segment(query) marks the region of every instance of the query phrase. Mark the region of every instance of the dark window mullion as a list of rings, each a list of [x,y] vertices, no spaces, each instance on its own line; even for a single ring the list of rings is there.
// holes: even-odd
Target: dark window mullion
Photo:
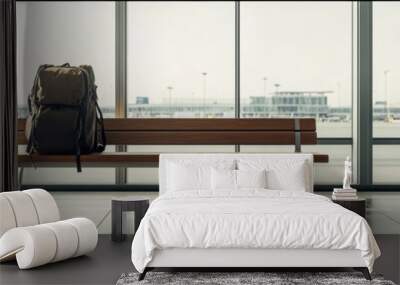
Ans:
[[[241,113],[240,106],[240,1],[235,1],[235,118],[240,118],[240,111]],[[235,152],[240,152],[240,145],[235,145]]]
[[[372,170],[373,157],[372,146],[373,133],[372,126],[373,115],[372,92],[372,80],[373,68],[372,64],[373,60],[372,45],[372,1],[365,2],[361,0],[358,4],[357,20],[358,22],[357,28],[358,32],[357,39],[357,72],[358,76],[357,81],[357,97],[358,101],[357,110],[357,147],[356,145],[358,162],[358,183],[362,185],[368,185],[372,184],[372,179],[373,175]]]

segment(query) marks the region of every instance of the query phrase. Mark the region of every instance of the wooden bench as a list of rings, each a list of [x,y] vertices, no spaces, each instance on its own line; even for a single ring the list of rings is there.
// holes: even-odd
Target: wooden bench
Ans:
[[[108,145],[295,145],[295,152],[301,152],[301,145],[315,145],[317,141],[316,124],[314,119],[210,119],[105,119],[105,130]],[[106,152],[99,154],[81,155],[82,166],[109,167],[158,167],[158,154],[133,153],[125,152]],[[18,165],[22,167],[71,166],[75,166],[75,155],[60,155],[18,154]],[[25,128],[25,120],[21,118],[18,122],[18,144],[23,145],[27,143],[24,132]],[[314,154],[314,163],[328,162],[328,155],[320,154]]]

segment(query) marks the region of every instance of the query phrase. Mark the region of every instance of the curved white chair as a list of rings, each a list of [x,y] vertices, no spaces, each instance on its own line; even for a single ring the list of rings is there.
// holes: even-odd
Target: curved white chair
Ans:
[[[16,258],[18,265],[20,269],[26,269],[83,255],[95,249],[98,238],[98,233],[95,224],[90,220],[86,218],[77,218],[61,221],[58,208],[52,196],[46,191],[42,189],[29,189],[31,190],[7,192],[0,193],[0,262]]]

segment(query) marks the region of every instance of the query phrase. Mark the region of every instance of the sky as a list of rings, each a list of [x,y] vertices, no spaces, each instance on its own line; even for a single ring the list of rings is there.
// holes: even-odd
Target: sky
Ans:
[[[168,99],[169,93],[168,86],[173,86],[172,97],[176,98],[189,97],[201,99],[204,93],[204,79],[203,72],[207,72],[206,97],[234,102],[235,58],[235,8],[233,2],[184,2],[170,2],[166,3],[154,2],[129,2],[128,8],[128,76],[130,101],[134,101],[134,96],[148,96],[152,102]],[[274,84],[280,84],[280,90],[326,90],[333,91],[328,100],[331,105],[350,105],[351,83],[351,3],[345,2],[312,3],[306,2],[297,3],[267,2],[242,2],[240,23],[241,53],[241,97],[245,99],[251,96],[264,96],[264,82],[266,94],[275,90]]]
[[[202,101],[234,102],[235,84],[235,8],[233,2],[128,2],[127,44],[128,90],[128,103],[134,103],[137,96],[148,96],[151,103],[167,102],[171,93],[171,100]],[[279,91],[333,91],[328,97],[328,104],[332,106],[349,106],[351,102],[352,28],[352,11],[350,2],[329,2],[241,2],[240,35],[241,97],[246,102],[250,96],[262,96],[276,90],[275,84],[280,84]],[[115,25],[114,5],[109,2],[35,2],[28,3],[18,1],[17,5],[18,55],[19,82],[18,87],[19,100],[26,100],[38,65],[45,63],[61,64],[68,61],[72,64],[93,64],[96,74],[101,106],[113,106],[115,102]],[[400,3],[380,3],[374,2],[374,100],[385,100],[385,69],[386,73],[386,87],[390,105],[400,105],[400,69],[400,59],[397,55],[400,48]],[[68,22],[73,16],[74,24]]]

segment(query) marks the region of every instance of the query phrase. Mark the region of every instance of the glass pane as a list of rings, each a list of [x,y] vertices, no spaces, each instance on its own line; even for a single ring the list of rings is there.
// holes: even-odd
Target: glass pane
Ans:
[[[400,169],[400,145],[375,145],[373,148],[373,182],[377,184],[400,184],[400,175],[399,177]]]
[[[95,167],[88,168],[83,166],[81,174],[77,172],[76,168],[72,167],[56,167],[51,168],[47,167],[33,168],[24,168],[23,181],[23,185],[83,185],[94,185],[115,184],[115,172],[114,168],[93,168]]]
[[[334,184],[342,184],[343,180],[344,170],[344,162],[347,156],[352,157],[352,145],[322,145],[312,146],[302,146],[302,151],[307,152],[325,154],[329,155],[329,163],[315,163],[314,166],[315,171],[314,174],[314,183],[319,185]]]
[[[400,89],[400,58],[398,55],[400,47],[400,38],[398,32],[400,28],[400,2],[373,2],[373,90],[374,112],[374,118],[373,129],[374,137],[400,137],[400,99],[399,95]]]
[[[27,116],[27,97],[31,90],[36,72],[39,66],[43,64],[51,64],[58,65],[68,62],[73,65],[89,64],[93,66],[98,87],[99,104],[103,111],[105,117],[114,117],[115,101],[115,15],[114,2],[25,2],[17,1],[17,75],[18,115],[22,118]]]
[[[22,185],[49,185],[53,184],[57,185],[67,185],[69,184],[74,185],[85,184],[89,185],[94,184],[115,184],[115,168],[97,167],[85,167],[83,164],[82,168],[82,172],[78,173],[75,166],[67,167],[37,167],[36,169],[33,167],[28,167],[24,168]],[[106,147],[105,152],[115,152],[115,145],[110,145]],[[18,153],[25,153],[26,145],[18,145]]]
[[[128,117],[234,117],[234,78],[235,64],[234,60],[235,46],[235,15],[234,2],[166,2],[137,1],[128,3],[128,25],[127,29],[128,43]]]
[[[318,136],[351,137],[352,58],[352,2],[302,2],[241,2],[241,111],[242,117],[313,117],[317,119]]]

